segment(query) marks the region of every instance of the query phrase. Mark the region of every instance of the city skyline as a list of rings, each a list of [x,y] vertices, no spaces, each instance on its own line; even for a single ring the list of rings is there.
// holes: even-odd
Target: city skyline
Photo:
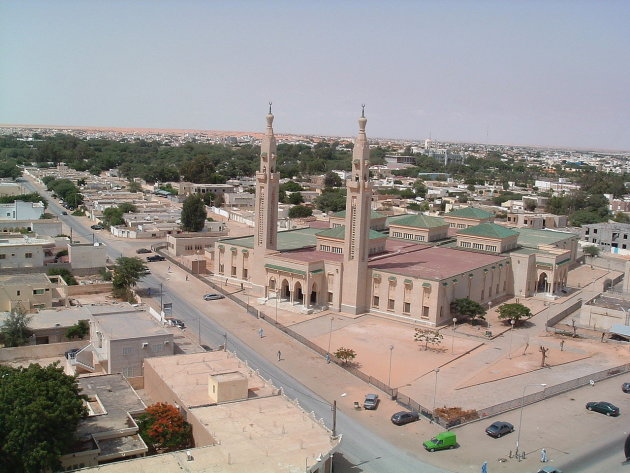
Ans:
[[[9,46],[0,50],[0,66],[5,73],[0,80],[0,123],[107,128],[140,128],[257,131],[261,108],[272,100],[279,134],[350,136],[361,104],[366,102],[372,137],[421,140],[429,136],[441,141],[630,150],[630,94],[626,88],[630,74],[625,48],[630,36],[624,25],[630,9],[626,2],[482,2],[398,2],[385,7],[375,2],[320,3],[303,5],[286,2],[256,3],[247,1],[220,3],[162,1],[84,5],[70,2],[5,3],[0,9],[0,41]]]

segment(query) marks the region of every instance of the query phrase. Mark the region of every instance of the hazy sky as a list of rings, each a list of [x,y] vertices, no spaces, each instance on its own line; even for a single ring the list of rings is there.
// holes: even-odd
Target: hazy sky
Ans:
[[[0,5],[0,123],[263,131],[268,100],[273,100],[276,132],[336,135],[355,135],[361,104],[365,102],[369,137],[423,139],[430,134],[439,140],[630,149],[630,1],[478,0],[454,1],[261,1],[159,1],[56,1],[1,0]]]

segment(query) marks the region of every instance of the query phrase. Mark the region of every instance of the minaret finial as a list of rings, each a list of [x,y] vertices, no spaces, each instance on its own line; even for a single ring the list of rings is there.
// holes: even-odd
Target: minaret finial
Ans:
[[[361,105],[362,109],[362,113],[361,117],[364,118],[365,118],[364,112],[365,110],[365,104],[363,104]]]
[[[270,100],[269,105],[269,114],[272,114],[272,103]]]

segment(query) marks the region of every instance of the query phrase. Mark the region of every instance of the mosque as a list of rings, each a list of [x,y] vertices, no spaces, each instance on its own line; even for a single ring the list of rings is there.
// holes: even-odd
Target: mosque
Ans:
[[[215,275],[228,283],[248,287],[249,293],[265,300],[275,299],[287,303],[298,311],[326,308],[343,313],[385,315],[409,319],[431,326],[445,325],[452,320],[450,305],[456,299],[469,298],[483,304],[491,304],[511,296],[530,297],[539,292],[549,297],[566,288],[568,268],[575,262],[578,236],[572,233],[507,227],[493,222],[493,214],[474,207],[458,209],[439,217],[411,214],[386,218],[371,209],[373,188],[369,178],[369,147],[366,131],[367,119],[363,111],[358,121],[359,127],[353,150],[351,174],[345,185],[347,191],[346,210],[330,217],[330,228],[304,228],[278,232],[279,175],[276,164],[276,142],[273,129],[273,116],[270,109],[266,117],[267,127],[261,146],[260,164],[256,179],[255,228],[252,236],[221,239],[214,247]]]

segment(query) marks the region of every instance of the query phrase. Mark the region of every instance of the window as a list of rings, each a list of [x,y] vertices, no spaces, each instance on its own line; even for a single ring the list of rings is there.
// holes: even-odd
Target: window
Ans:
[[[122,354],[125,355],[130,355],[133,351],[133,347],[123,347]]]
[[[232,277],[236,277],[237,271],[237,270],[236,266],[232,266],[231,269],[231,275]]]
[[[374,307],[378,308],[379,306],[379,296],[373,296],[372,305]]]
[[[425,241],[425,236],[423,235],[416,235],[415,238],[416,240],[421,241]]]
[[[429,307],[427,306],[423,306],[422,308],[422,312],[421,317],[427,319],[429,318]]]
[[[395,300],[393,299],[388,299],[388,310],[394,310],[395,306]]]
[[[333,301],[333,294],[332,292],[328,292],[328,303],[332,303]]]
[[[497,248],[496,246],[486,245],[486,251],[489,251],[496,252]]]
[[[343,250],[343,248],[339,247],[332,247],[332,253],[341,254],[342,254]]]
[[[403,307],[403,313],[409,313],[410,311],[410,303],[408,302],[404,302]]]
[[[243,268],[243,274],[242,278],[245,279],[249,278],[248,277],[248,270],[247,268]]]
[[[20,296],[21,295],[21,291],[19,290],[17,290],[16,293],[17,296]]]
[[[461,247],[467,248],[471,248],[472,246],[471,242],[463,241],[461,241],[460,244]]]
[[[6,259],[6,254],[0,254],[0,260],[5,259]]]
[[[473,243],[473,248],[475,249],[479,249],[483,250],[484,246],[483,244],[477,243]]]
[[[276,286],[275,278],[271,278],[269,282],[269,288],[273,290],[275,290],[275,284]]]
[[[157,344],[151,345],[151,351],[154,353],[160,353],[162,352],[164,347],[163,343],[161,343]]]
[[[45,291],[44,289],[36,289],[34,290],[33,291],[33,295],[42,295],[46,292]]]
[[[480,300],[481,299],[482,301],[485,297],[485,289],[482,289],[481,294]]]
[[[33,256],[33,254],[29,252],[30,253],[25,253],[25,258],[32,258]]]
[[[124,367],[122,371],[123,376],[127,378],[134,377],[135,375],[135,368],[133,367]]]
[[[224,273],[224,266],[223,264],[219,264],[219,273],[222,274]]]

